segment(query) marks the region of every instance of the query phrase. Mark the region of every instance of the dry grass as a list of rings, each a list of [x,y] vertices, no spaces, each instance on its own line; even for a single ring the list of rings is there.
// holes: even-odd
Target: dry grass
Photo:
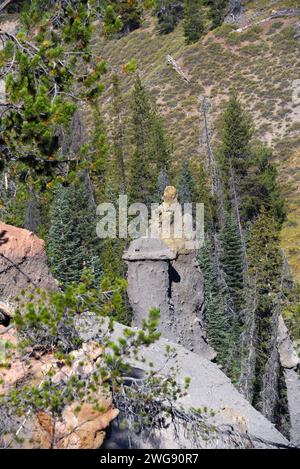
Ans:
[[[300,78],[300,42],[294,39],[294,25],[298,18],[277,19],[249,29],[242,33],[238,33],[230,26],[224,26],[209,34],[197,43],[189,46],[185,46],[181,24],[170,35],[160,36],[155,32],[155,22],[153,18],[148,18],[142,28],[119,40],[105,41],[102,37],[95,38],[95,50],[106,58],[112,70],[122,71],[122,65],[133,58],[137,59],[139,71],[150,94],[156,99],[160,111],[165,117],[167,128],[174,145],[174,161],[179,161],[184,157],[195,159],[202,158],[205,152],[201,142],[203,130],[198,112],[200,95],[204,94],[210,99],[213,136],[217,137],[216,122],[231,86],[237,88],[243,101],[253,117],[257,130],[257,137],[271,145],[279,168],[282,182],[287,183],[284,187],[288,203],[289,218],[282,235],[282,244],[296,276],[300,279],[300,192],[298,184],[300,172],[299,154],[300,101],[298,109],[292,101],[292,87],[293,81]],[[298,6],[298,1],[262,1],[248,2],[247,13],[249,17],[261,9],[255,21],[267,16],[272,9],[278,9],[285,6]],[[178,62],[191,80],[190,84],[185,83],[166,62],[166,54],[171,54]],[[129,96],[133,80],[132,76],[124,74],[122,78],[122,86],[125,97]],[[103,102],[108,122],[110,109],[109,92],[103,94]],[[108,90],[110,85],[110,72],[106,79]]]

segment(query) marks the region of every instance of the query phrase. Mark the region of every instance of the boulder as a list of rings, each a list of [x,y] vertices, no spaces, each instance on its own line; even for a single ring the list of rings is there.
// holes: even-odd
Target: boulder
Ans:
[[[118,413],[117,409],[112,408],[111,404],[107,399],[103,398],[99,403],[101,411],[96,410],[91,404],[84,403],[77,412],[78,403],[75,402],[65,408],[63,412],[61,421],[57,422],[55,428],[55,439],[56,441],[55,448],[60,449],[97,449],[102,446],[105,436],[105,430],[113,419],[117,417]],[[52,442],[53,422],[51,416],[44,412],[40,412],[35,419],[35,429],[33,439],[37,448],[42,448],[47,449],[51,448]]]
[[[33,448],[48,449],[54,447],[58,449],[98,449],[102,444],[105,437],[105,430],[113,419],[117,417],[119,411],[113,406],[111,393],[102,389],[101,382],[93,394],[93,398],[97,403],[97,409],[89,402],[73,402],[64,408],[60,420],[56,421],[54,426],[53,417],[47,412],[38,412],[36,416],[28,413],[25,420],[16,418],[12,425],[13,431],[3,437],[4,443],[11,442],[9,447],[18,448]],[[92,372],[102,359],[102,350],[96,342],[84,343],[81,349],[71,352],[72,365],[60,367],[56,357],[52,354],[43,355],[42,359],[38,356],[25,360],[14,351],[6,359],[10,366],[2,366],[0,374],[0,394],[6,394],[13,388],[25,385],[31,385],[40,386],[47,372],[51,370],[54,374],[52,378],[53,383],[58,385],[72,376],[83,376]],[[3,335],[5,341],[16,343],[16,332],[12,330]],[[24,441],[20,444],[14,436],[17,429],[20,429],[18,434]],[[7,418],[6,414],[2,418]]]
[[[7,301],[14,298],[23,289],[33,289],[38,288],[50,290],[58,289],[58,285],[48,269],[47,258],[44,241],[40,239],[33,233],[25,229],[19,228],[0,222],[0,298]]]

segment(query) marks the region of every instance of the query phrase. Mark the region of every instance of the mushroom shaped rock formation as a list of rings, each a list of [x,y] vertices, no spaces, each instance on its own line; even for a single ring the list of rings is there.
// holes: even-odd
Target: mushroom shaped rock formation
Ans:
[[[151,221],[148,236],[135,239],[130,245],[128,250],[122,258],[128,263],[128,297],[134,313],[134,325],[141,326],[151,307],[156,307],[160,309],[160,331],[164,337],[181,344],[188,349],[211,360],[217,355],[207,342],[203,321],[204,297],[204,283],[203,276],[196,262],[195,251],[187,248],[189,239],[172,237],[175,233],[174,226],[175,212],[180,205],[177,201],[175,188],[168,186],[165,190],[163,204],[159,206]],[[169,218],[170,224],[169,237],[165,238],[160,229],[165,215]]]

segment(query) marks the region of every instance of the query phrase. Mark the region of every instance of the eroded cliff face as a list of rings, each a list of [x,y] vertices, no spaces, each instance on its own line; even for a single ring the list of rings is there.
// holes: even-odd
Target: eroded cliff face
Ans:
[[[300,448],[300,382],[299,375],[297,371],[300,364],[300,360],[297,354],[287,328],[281,315],[280,314],[278,324],[278,337],[277,335],[278,350],[280,359],[280,363],[283,369],[283,373],[286,387],[288,408],[290,421],[290,439],[291,443]]]
[[[209,359],[213,359],[216,354],[208,344],[203,323],[204,289],[203,276],[196,264],[194,252],[176,255],[161,239],[140,238],[132,242],[124,258],[128,265],[128,295],[134,314],[133,324],[140,327],[148,315],[149,309],[155,307],[160,308],[160,322],[159,329],[163,336],[174,342],[181,344],[189,350],[202,355]]]

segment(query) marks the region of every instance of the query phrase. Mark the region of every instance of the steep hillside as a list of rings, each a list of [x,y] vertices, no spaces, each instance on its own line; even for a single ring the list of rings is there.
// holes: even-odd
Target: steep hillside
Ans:
[[[160,110],[165,117],[168,130],[174,149],[173,155],[176,163],[185,157],[205,160],[204,131],[202,117],[199,111],[201,95],[207,96],[210,104],[209,118],[213,139],[217,142],[218,130],[218,117],[231,87],[235,87],[253,118],[257,129],[257,137],[272,146],[280,172],[280,177],[288,203],[288,218],[282,233],[282,245],[296,279],[300,280],[300,252],[299,239],[300,229],[299,174],[300,123],[299,40],[296,36],[296,26],[299,22],[299,16],[289,16],[289,9],[299,8],[299,1],[267,1],[245,2],[245,10],[238,25],[225,24],[196,43],[188,46],[185,43],[181,24],[169,35],[159,35],[156,30],[157,26],[155,17],[147,16],[141,28],[120,39],[106,40],[99,36],[94,39],[94,49],[109,62],[110,71],[121,71],[124,64],[133,58],[137,60],[138,68],[148,91],[155,97]],[[174,58],[183,71],[189,81],[183,80],[166,60],[168,53]],[[125,73],[121,83],[125,96],[130,94],[133,77]],[[108,124],[110,109],[110,86],[103,95],[104,107]],[[111,80],[108,74],[107,83]]]
[[[105,428],[120,413],[111,429],[111,444],[116,446],[125,420],[129,447],[144,447],[144,431],[147,447],[182,447],[177,435],[184,435],[183,447],[237,447],[299,446],[300,283],[293,283],[290,273],[300,281],[300,201],[299,197],[300,115],[300,0],[20,0],[0,2],[0,256],[3,281],[0,285],[0,379],[3,389],[0,401],[0,447],[75,447],[97,448],[103,443]],[[203,219],[198,206],[187,214],[185,202],[205,202],[205,227],[201,239],[197,230]],[[46,428],[46,441],[40,441],[40,426]],[[121,195],[133,206],[124,211]],[[149,217],[150,204],[161,201]],[[93,426],[80,426],[92,416]]]

